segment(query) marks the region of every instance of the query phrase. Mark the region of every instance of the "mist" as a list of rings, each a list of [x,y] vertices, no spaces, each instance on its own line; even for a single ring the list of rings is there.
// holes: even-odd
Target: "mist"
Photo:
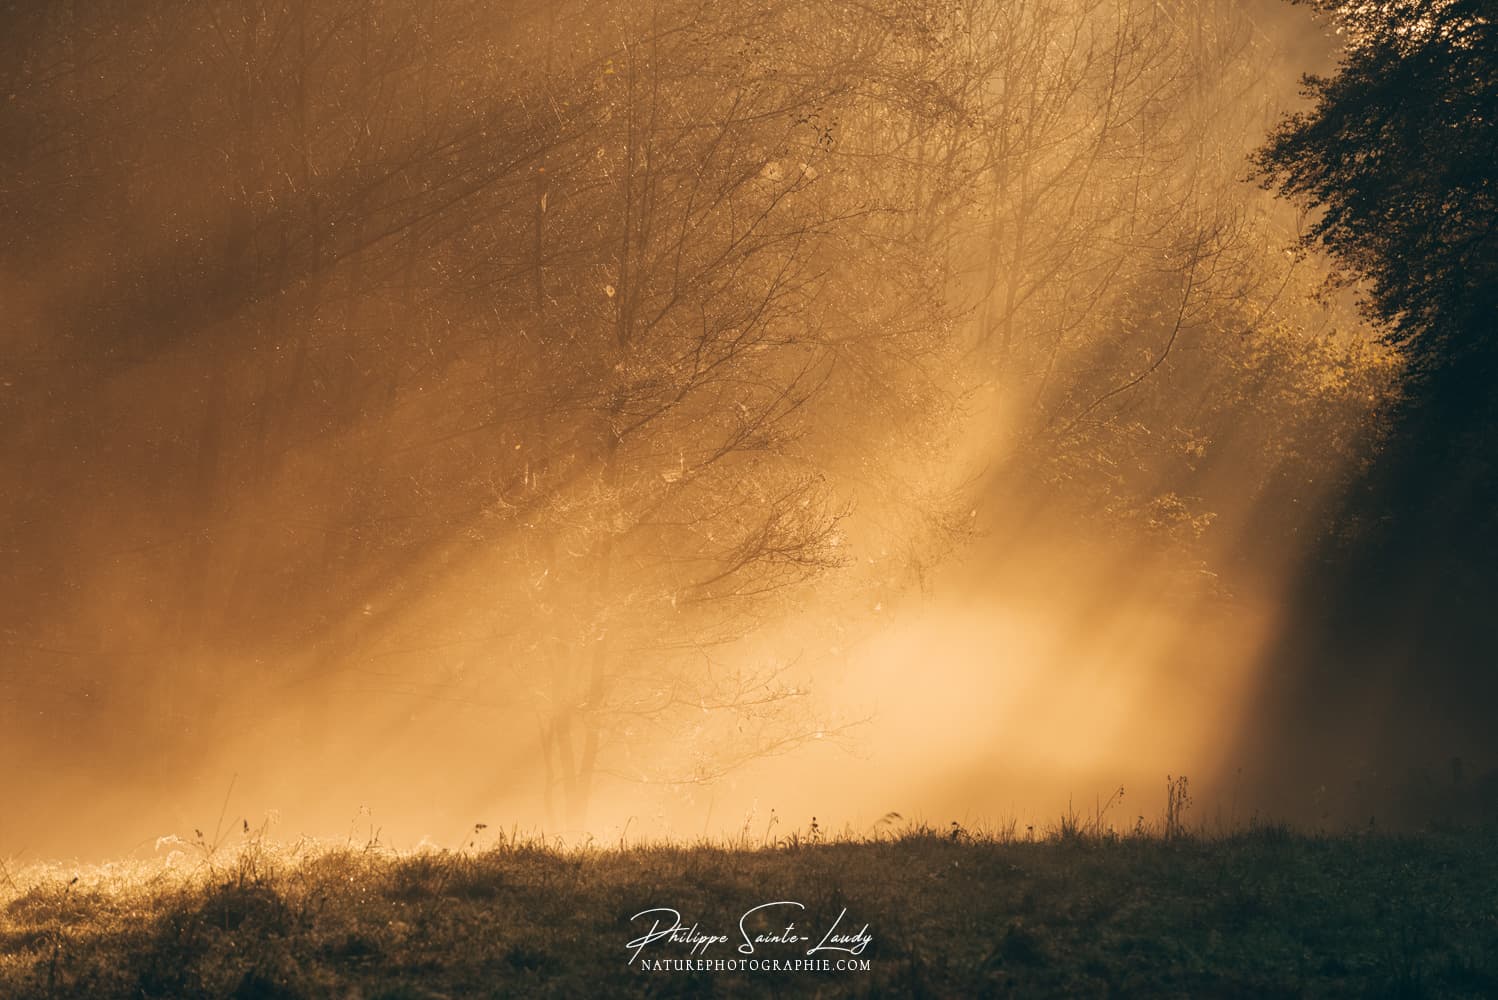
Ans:
[[[591,2],[250,2],[37,4],[5,13],[0,70],[0,856],[154,854],[157,838],[230,824],[359,843],[459,845],[480,825],[587,841],[734,836],[809,825],[866,833],[893,813],[935,824],[1045,826],[1067,811],[1103,810],[1123,830],[1159,814],[1168,777],[1190,776],[1197,813],[1233,826],[1264,810],[1329,823],[1395,811],[1398,788],[1360,777],[1488,755],[1462,674],[1391,742],[1386,717],[1416,676],[1406,662],[1300,670],[1286,664],[1343,662],[1306,637],[1307,590],[1391,432],[1405,368],[1326,261],[1298,246],[1307,217],[1260,186],[1248,159],[1282,115],[1301,107],[1298,74],[1328,68],[1342,43],[1306,9],[1246,0],[961,0],[948,4]]]

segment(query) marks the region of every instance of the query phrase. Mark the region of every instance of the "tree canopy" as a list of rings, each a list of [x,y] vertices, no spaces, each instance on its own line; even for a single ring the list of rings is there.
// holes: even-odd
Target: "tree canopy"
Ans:
[[[1319,212],[1304,237],[1308,244],[1320,246],[1367,284],[1366,307],[1422,376],[1476,362],[1491,375],[1495,310],[1498,299],[1498,29],[1492,4],[1479,0],[1391,0],[1335,3],[1319,0],[1315,4],[1333,15],[1350,40],[1338,72],[1330,77],[1308,76],[1305,87],[1315,106],[1284,120],[1257,157],[1268,182]]]
[[[1312,0],[1347,40],[1336,74],[1305,78],[1308,109],[1284,119],[1255,157],[1263,182],[1307,210],[1302,248],[1324,250],[1340,269],[1340,283],[1358,290],[1363,310],[1395,350],[1400,370],[1398,393],[1372,461],[1326,519],[1326,534],[1302,575],[1282,637],[1267,656],[1271,680],[1259,729],[1274,746],[1249,753],[1285,766],[1309,759],[1365,760],[1358,778],[1421,761],[1493,757],[1491,706],[1498,689],[1491,610],[1498,588],[1498,464],[1498,410],[1492,388],[1498,360],[1498,29],[1490,0]],[[1350,776],[1323,773],[1317,783],[1333,784]],[[1339,707],[1337,722],[1327,725],[1328,705]]]

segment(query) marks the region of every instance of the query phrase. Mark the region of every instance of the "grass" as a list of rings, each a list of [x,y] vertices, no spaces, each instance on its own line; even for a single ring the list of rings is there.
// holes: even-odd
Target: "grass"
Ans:
[[[391,1000],[446,997],[749,996],[978,997],[986,996],[1419,997],[1498,996],[1498,839],[1490,830],[1451,830],[1414,836],[1304,834],[1275,825],[1210,836],[1185,829],[1178,812],[1156,828],[1121,835],[1105,827],[1100,807],[1085,819],[1070,812],[1048,832],[887,825],[873,837],[832,836],[821,826],[752,843],[564,848],[512,835],[492,836],[483,848],[398,855],[378,847],[277,846],[247,828],[232,846],[189,841],[169,868],[158,861],[72,870],[61,866],[0,869],[0,997],[353,998]],[[626,941],[650,928],[630,916],[652,906],[672,906],[706,931],[735,932],[743,910],[779,899],[806,904],[798,919],[818,933],[846,907],[848,929],[869,925],[868,972],[643,971],[630,965]],[[646,957],[687,957],[687,948],[648,947]],[[736,936],[706,957],[735,958]]]

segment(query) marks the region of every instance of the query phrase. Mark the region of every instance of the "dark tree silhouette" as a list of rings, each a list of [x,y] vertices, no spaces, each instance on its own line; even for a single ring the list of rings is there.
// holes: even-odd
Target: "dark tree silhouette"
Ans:
[[[1491,364],[1494,310],[1498,300],[1498,185],[1498,121],[1498,29],[1491,4],[1475,0],[1395,0],[1391,2],[1327,4],[1352,38],[1337,75],[1309,78],[1305,85],[1316,106],[1286,119],[1258,155],[1258,165],[1279,191],[1321,210],[1305,237],[1367,282],[1367,309],[1393,342],[1405,348],[1417,378],[1437,376],[1473,362]]]
[[[1279,721],[1303,738],[1274,739],[1290,755],[1316,750],[1366,774],[1443,756],[1488,756],[1494,747],[1490,719],[1498,648],[1490,613],[1498,591],[1498,410],[1492,390],[1498,358],[1498,32],[1492,3],[1481,0],[1379,0],[1340,3],[1314,2],[1334,19],[1348,42],[1336,75],[1305,79],[1312,108],[1284,120],[1256,156],[1265,184],[1310,209],[1305,248],[1326,250],[1405,365],[1402,391],[1390,414],[1379,456],[1346,499],[1323,551],[1304,579],[1297,613],[1274,657],[1281,677],[1271,688]],[[1326,717],[1353,722],[1360,751],[1347,751],[1350,729]]]

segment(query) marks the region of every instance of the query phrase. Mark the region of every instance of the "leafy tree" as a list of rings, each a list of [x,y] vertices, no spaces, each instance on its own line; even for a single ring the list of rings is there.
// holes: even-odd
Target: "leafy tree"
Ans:
[[[1335,3],[1317,0],[1316,6],[1332,13],[1350,41],[1337,74],[1308,77],[1304,84],[1314,107],[1284,120],[1256,159],[1268,182],[1318,212],[1304,237],[1306,245],[1324,248],[1354,276],[1366,281],[1368,312],[1405,351],[1417,377],[1443,377],[1460,367],[1467,368],[1473,385],[1490,383],[1498,302],[1498,17],[1484,0],[1379,0]]]
[[[1498,412],[1491,389],[1498,367],[1498,28],[1491,5],[1471,0],[1380,0],[1315,4],[1331,15],[1349,40],[1337,74],[1305,80],[1314,107],[1285,119],[1256,157],[1266,182],[1314,212],[1302,243],[1326,250],[1363,293],[1363,307],[1406,363],[1404,390],[1380,465],[1346,513],[1344,528],[1378,543],[1369,550],[1409,576],[1438,556],[1477,590],[1459,600],[1482,599],[1495,582],[1488,562],[1468,555],[1496,536],[1491,502],[1498,492],[1491,451],[1498,440]]]
[[[1257,733],[1275,749],[1262,756],[1275,763],[1312,757],[1323,764],[1362,755],[1371,770],[1459,756],[1490,759],[1497,751],[1489,719],[1498,681],[1491,609],[1498,592],[1498,406],[1492,389],[1498,370],[1498,16],[1488,0],[1315,0],[1311,5],[1331,18],[1347,42],[1336,74],[1305,78],[1309,108],[1284,120],[1256,156],[1265,183],[1310,211],[1302,247],[1324,250],[1340,269],[1339,283],[1359,289],[1363,308],[1395,350],[1402,367],[1399,394],[1375,459],[1326,522],[1331,532],[1299,581],[1283,636],[1270,653],[1264,720]],[[1322,775],[1330,787],[1350,784],[1346,773]]]

